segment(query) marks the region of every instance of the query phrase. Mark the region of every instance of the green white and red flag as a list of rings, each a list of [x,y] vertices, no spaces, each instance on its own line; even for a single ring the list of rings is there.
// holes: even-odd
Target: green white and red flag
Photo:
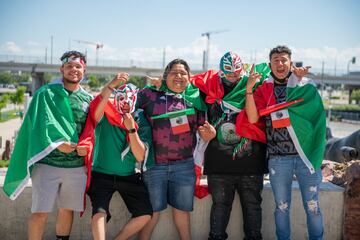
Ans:
[[[24,189],[30,178],[32,169],[34,164],[42,159],[64,142],[78,143],[78,135],[76,129],[76,125],[70,105],[68,94],[61,83],[56,83],[43,86],[34,95],[28,109],[18,134],[5,179],[3,189],[5,193],[10,199],[15,200]]]
[[[301,81],[292,73],[288,80],[286,91],[286,103],[295,102],[297,103],[287,107],[288,115],[290,119],[290,124],[287,128],[299,155],[312,173],[321,166],[326,140],[326,118],[322,100],[313,81],[304,77]],[[250,124],[247,120],[246,113],[242,113],[237,117],[236,130],[239,135],[245,137],[256,140],[261,139],[266,142],[264,119],[260,118],[258,124]],[[275,96],[273,95],[274,87],[274,79],[270,77],[261,84],[254,93],[254,98],[258,111],[262,111],[276,104]],[[244,131],[244,126],[250,126],[255,129],[260,134],[254,135],[252,131]],[[303,99],[301,102],[299,99]]]

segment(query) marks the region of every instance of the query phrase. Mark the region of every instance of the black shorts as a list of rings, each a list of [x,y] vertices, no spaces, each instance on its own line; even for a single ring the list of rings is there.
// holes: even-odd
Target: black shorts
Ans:
[[[153,212],[147,189],[142,180],[140,174],[135,174],[128,176],[120,176],[112,175],[96,172],[92,172],[91,184],[87,194],[89,195],[92,205],[92,217],[97,213],[102,212],[107,214],[107,221],[109,221],[111,217],[109,209],[110,201],[114,192],[117,191],[119,192],[127,208],[132,215],[132,219],[133,218],[145,215],[152,215]]]

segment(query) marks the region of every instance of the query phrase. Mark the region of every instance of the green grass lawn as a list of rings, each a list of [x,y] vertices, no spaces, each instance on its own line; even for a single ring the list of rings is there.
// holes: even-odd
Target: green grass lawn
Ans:
[[[0,118],[0,122],[4,122],[9,120],[14,119],[19,117],[18,110],[14,109],[15,110],[12,110],[1,112]]]

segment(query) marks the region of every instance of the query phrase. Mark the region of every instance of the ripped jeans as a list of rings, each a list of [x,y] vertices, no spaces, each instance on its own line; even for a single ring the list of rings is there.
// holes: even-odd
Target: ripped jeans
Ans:
[[[301,193],[303,205],[306,213],[307,219],[308,239],[323,239],[323,220],[318,200],[319,188],[322,178],[321,169],[317,169],[315,173],[311,174],[309,170],[302,160],[297,154],[293,156],[278,156],[270,157],[268,167],[269,165],[269,171],[270,181],[274,196],[276,206],[274,216],[275,214],[276,231],[277,239],[282,240],[287,240],[291,238],[290,216],[289,215],[291,203],[292,183],[294,173],[298,182]]]

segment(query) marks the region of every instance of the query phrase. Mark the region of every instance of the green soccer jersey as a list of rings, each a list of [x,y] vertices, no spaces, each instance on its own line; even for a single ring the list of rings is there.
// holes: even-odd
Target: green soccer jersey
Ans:
[[[94,171],[112,175],[123,176],[127,176],[135,173],[136,160],[130,148],[128,150],[129,145],[126,139],[126,131],[116,126],[110,124],[105,114],[104,116],[98,124],[95,131],[95,145],[92,171]],[[140,138],[148,150],[147,158],[142,162],[147,166],[152,165],[154,160],[153,156],[152,141],[151,128],[143,114],[144,113],[138,111],[135,115],[135,119],[139,127],[138,132]]]
[[[79,87],[79,89],[73,92],[69,91],[65,89],[68,94],[69,103],[73,114],[73,118],[75,123],[78,136],[80,135],[85,125],[87,114],[89,109],[89,105],[93,97],[83,89]],[[40,159],[39,163],[47,164],[52,166],[66,168],[70,168],[79,167],[84,165],[84,157],[78,156],[76,150],[68,154],[63,153],[56,149],[51,152],[51,153],[41,160]]]

